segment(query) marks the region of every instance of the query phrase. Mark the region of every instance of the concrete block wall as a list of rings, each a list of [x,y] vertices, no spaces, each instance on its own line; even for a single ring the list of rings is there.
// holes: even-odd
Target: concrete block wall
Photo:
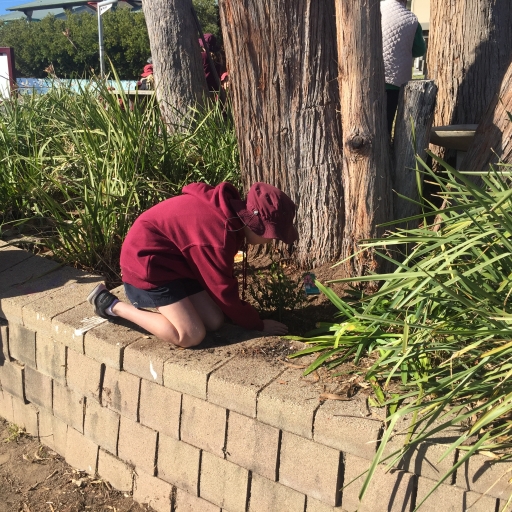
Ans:
[[[438,462],[443,444],[425,445],[392,472],[380,466],[362,504],[357,500],[363,479],[377,446],[384,425],[376,412],[369,410],[364,400],[319,402],[319,392],[301,370],[251,356],[251,348],[263,342],[257,335],[229,325],[213,335],[203,349],[177,350],[122,321],[100,322],[84,299],[101,278],[59,265],[0,242],[0,416],[22,427],[64,457],[74,467],[108,480],[117,489],[132,493],[136,501],[150,504],[157,512],[296,512],[410,511],[421,501],[453,460]],[[454,479],[441,485],[423,506],[423,511],[501,511],[511,493],[510,463],[490,463],[488,458],[478,454],[456,472]]]

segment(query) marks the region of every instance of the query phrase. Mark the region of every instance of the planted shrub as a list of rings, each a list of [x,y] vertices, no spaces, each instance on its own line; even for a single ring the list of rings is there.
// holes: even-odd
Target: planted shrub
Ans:
[[[268,270],[259,270],[254,275],[251,283],[248,288],[249,293],[258,305],[261,311],[277,315],[277,320],[281,321],[284,310],[292,311],[303,306],[306,302],[306,296],[304,291],[302,278],[295,281],[288,277],[281,262],[277,260],[272,260]]]

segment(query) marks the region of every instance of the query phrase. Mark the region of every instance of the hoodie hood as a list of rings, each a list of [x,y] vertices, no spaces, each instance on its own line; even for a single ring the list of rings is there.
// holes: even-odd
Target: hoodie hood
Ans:
[[[234,210],[232,204],[233,201],[240,201],[241,199],[239,192],[233,185],[227,182],[223,182],[217,186],[213,187],[204,183],[193,183],[186,186],[182,189],[182,194],[192,196],[201,203],[217,212],[221,213],[231,228],[235,225],[235,229],[242,227],[242,224]]]

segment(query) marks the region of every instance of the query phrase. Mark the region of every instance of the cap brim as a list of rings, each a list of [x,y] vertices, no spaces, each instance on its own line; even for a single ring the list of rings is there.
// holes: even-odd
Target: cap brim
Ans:
[[[281,232],[275,229],[275,225],[267,224],[265,227],[265,231],[260,235],[266,238],[277,239],[287,244],[291,244],[296,241],[299,237],[297,230],[293,224],[288,227],[285,232]]]
[[[265,226],[261,221],[260,217],[247,209],[246,201],[241,200],[237,200],[231,199],[231,205],[235,213],[239,217],[243,224],[250,228],[256,235],[262,236],[265,230]]]
[[[291,244],[295,242],[299,237],[298,232],[294,225],[290,225],[290,226],[286,233],[281,235],[279,238],[281,240],[285,243],[287,244]]]

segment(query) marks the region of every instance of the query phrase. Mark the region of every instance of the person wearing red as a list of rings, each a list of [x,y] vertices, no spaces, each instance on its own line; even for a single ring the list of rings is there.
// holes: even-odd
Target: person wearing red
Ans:
[[[182,347],[191,347],[200,344],[208,330],[218,330],[224,323],[224,314],[241,327],[263,331],[266,335],[284,335],[289,331],[286,325],[270,319],[262,320],[254,307],[239,298],[238,282],[233,273],[235,256],[245,243],[253,245],[269,243],[276,239],[291,245],[299,236],[293,224],[296,207],[290,198],[282,191],[266,183],[255,183],[250,189],[246,200],[242,200],[236,188],[228,182],[214,187],[201,183],[193,183],[183,188],[182,195],[170,198],[149,209],[138,217],[129,231],[122,246],[120,263],[126,294],[131,304],[120,301],[101,283],[87,296],[97,315],[104,317],[119,316],[136,324],[162,339]],[[140,308],[157,308],[157,313]]]
[[[216,79],[221,76],[223,72],[223,66],[221,53],[217,45],[216,37],[210,33],[206,33],[204,36],[204,43],[200,37],[198,41],[201,51],[201,55],[204,73],[208,88],[211,91],[219,91],[219,84]],[[210,56],[216,71],[217,78],[216,78],[210,65],[210,61],[208,58],[208,52]]]
[[[137,83],[137,88],[140,90],[148,90],[153,88],[153,76],[154,72],[153,68],[152,59],[151,57],[147,59],[147,64],[145,65],[141,74],[141,79]]]

